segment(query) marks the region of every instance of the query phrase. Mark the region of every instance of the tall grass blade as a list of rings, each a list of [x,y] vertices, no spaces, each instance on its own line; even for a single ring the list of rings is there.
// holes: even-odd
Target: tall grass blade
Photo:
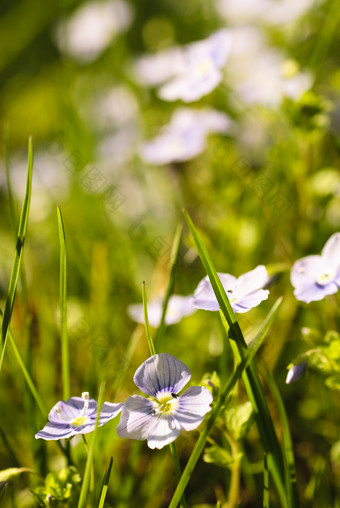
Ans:
[[[62,374],[63,396],[64,400],[70,399],[70,381],[69,358],[69,349],[67,327],[67,267],[66,254],[65,233],[61,211],[58,204],[57,209],[58,226],[60,247],[60,308],[61,337],[62,353]]]
[[[33,144],[31,136],[28,143],[28,165],[26,186],[26,190],[22,209],[19,223],[16,247],[12,271],[10,279],[8,292],[5,307],[4,315],[1,334],[0,355],[0,373],[1,371],[5,353],[9,328],[12,315],[15,297],[19,276],[24,244],[26,235],[31,197],[33,162]]]
[[[111,457],[107,471],[105,473],[101,490],[99,501],[97,507],[98,508],[103,508],[104,506],[106,495],[107,493],[110,476],[113,463],[113,457]]]
[[[262,326],[253,341],[253,347],[246,351],[242,361],[237,366],[233,374],[223,388],[215,406],[211,413],[206,425],[202,431],[179,481],[171,502],[168,508],[176,508],[179,502],[196,464],[203,449],[210,432],[216,420],[224,406],[231,392],[236,384],[240,379],[244,371],[252,361],[256,353],[264,340],[269,327],[278,311],[278,309],[282,299],[279,299],[274,305],[267,317],[267,322],[268,326]]]
[[[172,293],[173,288],[174,284],[175,270],[177,262],[181,239],[182,235],[183,225],[180,223],[176,230],[172,247],[170,258],[170,272],[169,279],[164,298],[162,312],[161,320],[159,326],[155,335],[155,344],[158,352],[162,352],[164,340],[165,326],[165,317],[167,310],[169,300]]]
[[[269,477],[268,466],[267,455],[265,452],[264,457],[264,466],[263,485],[263,508],[269,508]]]
[[[156,354],[155,348],[153,342],[151,335],[149,321],[148,317],[147,302],[146,289],[145,285],[145,281],[143,281],[142,288],[142,297],[143,301],[144,317],[145,328],[149,349],[150,353],[150,357]]]
[[[263,375],[275,401],[282,425],[283,439],[283,447],[284,455],[287,491],[289,496],[289,506],[296,508],[300,507],[299,495],[297,485],[295,463],[292,443],[288,420],[286,412],[279,389],[272,374],[264,368],[263,371]]]
[[[273,423],[258,375],[251,362],[243,374],[243,380],[250,400],[252,404],[259,433],[265,451],[268,455],[268,460],[269,468],[273,476],[274,481],[282,502],[284,502],[285,496],[284,467],[282,454]],[[229,327],[228,335],[231,340],[231,345],[237,361],[243,360],[247,347],[246,343],[225,291],[219,278],[211,258],[202,242],[196,229],[187,212],[184,211],[186,221],[194,239],[203,265],[207,273],[221,310],[226,321]]]

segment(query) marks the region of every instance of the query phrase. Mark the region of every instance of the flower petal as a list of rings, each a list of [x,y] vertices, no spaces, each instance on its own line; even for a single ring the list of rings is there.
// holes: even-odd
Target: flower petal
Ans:
[[[148,429],[147,442],[149,448],[153,449],[155,448],[160,449],[169,444],[175,440],[179,434],[181,429],[179,423],[174,416],[170,415],[162,415],[160,418],[154,417],[153,421],[153,425]]]
[[[204,310],[217,311],[219,310],[219,305],[213,290],[208,275],[205,278],[201,280],[197,287],[191,300],[194,307]],[[237,280],[235,277],[229,274],[218,273],[218,275],[226,292],[233,291]]]
[[[64,438],[68,438],[74,435],[74,429],[70,425],[66,424],[59,424],[48,422],[42,430],[35,434],[35,439],[41,438],[47,440],[56,440]]]
[[[119,437],[141,440],[146,439],[149,427],[153,426],[155,417],[157,420],[157,417],[153,415],[153,402],[139,395],[134,395],[129,397],[123,406],[122,409],[120,421],[117,427],[117,433]]]
[[[213,399],[213,398],[210,392],[207,388],[200,386],[195,386],[187,389],[179,398],[179,406],[175,413],[175,417],[180,425],[181,428],[185,430],[191,430],[196,428],[203,420],[205,414],[209,412],[211,409],[210,405]]]
[[[151,396],[156,397],[160,392],[165,391],[172,392],[177,394],[187,383],[191,376],[190,372],[187,366],[175,357],[166,353],[162,353],[148,358],[137,370],[134,377],[134,382],[142,392]]]
[[[66,402],[60,401],[54,405],[50,412],[48,416],[48,420],[57,424],[64,423],[68,423],[72,419],[80,416],[84,406],[84,399],[80,397],[70,397]],[[88,408],[85,413],[85,416],[90,416],[96,413],[97,403],[93,398],[88,401]]]
[[[266,269],[264,265],[259,265],[254,269],[240,276],[237,281],[235,288],[235,292],[237,293],[237,298],[240,299],[249,294],[259,289],[261,289],[269,282],[269,277]]]
[[[325,266],[321,256],[315,255],[310,255],[312,256],[307,256],[296,261],[293,266],[291,272],[291,282],[294,287],[297,288],[302,285],[310,283],[314,283],[325,271]]]
[[[115,403],[105,402],[102,406],[99,421],[99,426],[101,426],[118,415],[121,412],[123,405],[122,403]]]
[[[240,301],[232,302],[232,307],[235,313],[243,313],[258,305],[264,300],[268,299],[269,291],[267,290],[259,289],[249,294],[244,296]]]
[[[324,286],[320,286],[314,282],[307,282],[301,285],[294,290],[294,294],[297,299],[306,303],[310,303],[312,301],[318,301],[322,300],[325,296],[329,295],[334,294],[338,291],[338,287],[335,282],[331,282]]]
[[[322,251],[322,257],[328,270],[337,273],[340,267],[340,233],[335,233],[329,238],[324,247]]]

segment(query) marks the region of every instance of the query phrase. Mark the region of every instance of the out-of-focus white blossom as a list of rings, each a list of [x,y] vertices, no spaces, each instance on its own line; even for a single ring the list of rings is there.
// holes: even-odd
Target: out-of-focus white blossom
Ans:
[[[109,46],[117,35],[128,28],[132,19],[132,12],[130,6],[122,0],[109,0],[107,1],[91,1],[80,6],[69,18],[64,20],[58,25],[56,30],[57,42],[61,51],[78,61],[82,63],[92,62]]]
[[[175,111],[172,117],[169,124],[164,128],[160,135],[152,140],[145,143],[140,150],[140,154],[144,161],[153,164],[165,164],[180,161],[189,160],[197,156],[204,150],[206,142],[206,138],[209,133],[216,132],[224,133],[230,130],[233,124],[229,117],[223,113],[209,108],[203,108],[198,110],[187,108],[180,108]]]
[[[166,82],[159,90],[158,94],[163,100],[174,101],[179,99],[185,102],[193,102],[210,93],[222,80],[222,69],[226,63],[231,44],[231,33],[225,29],[216,32],[206,39],[189,44],[181,48],[175,47],[154,55],[142,57],[135,66],[137,76],[143,83],[151,85],[159,85]]]

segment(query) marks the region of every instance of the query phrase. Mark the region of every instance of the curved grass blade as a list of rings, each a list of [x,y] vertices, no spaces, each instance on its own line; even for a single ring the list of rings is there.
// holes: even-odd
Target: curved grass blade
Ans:
[[[163,303],[162,314],[160,324],[156,332],[155,337],[155,343],[158,351],[162,353],[163,344],[164,340],[165,324],[165,317],[168,305],[169,300],[173,290],[174,282],[175,269],[177,262],[180,244],[182,235],[183,225],[180,223],[176,230],[172,247],[170,258],[170,274],[168,284],[167,286]]]
[[[259,378],[251,362],[243,374],[243,378],[248,396],[252,404],[258,429],[263,446],[268,455],[268,460],[269,468],[273,476],[274,481],[282,502],[285,502],[284,464],[280,445],[275,431],[274,426],[262,388]],[[184,215],[195,242],[203,265],[207,273],[222,313],[229,326],[228,334],[231,340],[231,345],[238,362],[243,359],[247,348],[245,340],[229,301],[210,256],[201,240],[197,231],[187,212],[184,209]]]
[[[237,366],[233,374],[225,385],[221,392],[220,396],[209,418],[205,427],[200,435],[191,455],[183,472],[172,499],[169,508],[176,508],[179,502],[196,464],[203,449],[210,432],[216,420],[224,406],[232,390],[241,377],[244,371],[252,361],[255,355],[265,338],[267,332],[280,306],[282,299],[280,298],[275,304],[267,316],[262,326],[252,342],[253,346],[248,348],[242,360]]]
[[[58,226],[60,247],[60,309],[61,331],[62,359],[62,373],[63,395],[64,401],[70,397],[69,350],[67,328],[67,269],[66,256],[65,233],[61,211],[58,204],[57,209]]]
[[[28,143],[28,165],[26,186],[26,190],[22,209],[19,223],[16,247],[12,271],[10,279],[8,292],[5,307],[4,315],[1,334],[0,357],[0,373],[2,366],[7,342],[8,332],[12,315],[16,291],[17,287],[21,264],[24,244],[26,235],[31,197],[33,162],[33,146],[32,137],[30,137]]]
[[[89,488],[90,481],[91,475],[91,469],[92,469],[95,450],[98,427],[99,420],[102,406],[104,402],[105,388],[105,382],[102,382],[100,386],[97,409],[97,416],[96,421],[95,428],[92,434],[92,438],[88,450],[88,454],[86,462],[84,475],[78,504],[78,508],[86,508],[86,500]]]
[[[283,433],[283,444],[286,478],[286,488],[289,495],[289,506],[296,508],[300,507],[299,493],[297,487],[295,463],[293,449],[288,420],[282,398],[278,387],[272,374],[267,369],[263,369],[263,375],[275,401],[281,421]]]
[[[153,342],[150,331],[150,330],[147,307],[147,301],[146,292],[145,281],[143,281],[142,288],[142,296],[143,302],[144,316],[145,328],[149,349],[150,353],[150,357],[156,354],[155,348]]]
[[[107,471],[105,473],[101,490],[99,501],[97,507],[98,508],[103,508],[104,506],[106,496],[108,488],[109,480],[113,463],[113,457],[111,457]]]

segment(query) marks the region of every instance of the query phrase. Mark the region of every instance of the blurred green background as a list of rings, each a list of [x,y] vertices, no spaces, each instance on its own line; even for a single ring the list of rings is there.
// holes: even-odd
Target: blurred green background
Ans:
[[[68,272],[68,317],[70,344],[72,396],[87,390],[96,398],[99,372],[107,379],[106,400],[122,401],[136,390],[131,377],[148,354],[143,329],[132,321],[126,310],[129,304],[141,301],[141,283],[145,279],[149,297],[164,293],[169,273],[168,266],[173,237],[185,206],[200,231],[217,269],[238,276],[262,263],[277,276],[268,300],[239,319],[249,341],[278,296],[285,296],[280,314],[257,360],[274,373],[285,403],[292,432],[300,493],[306,506],[339,506],[339,399],[337,389],[325,386],[325,377],[312,369],[294,385],[285,385],[287,365],[301,353],[322,342],[328,330],[339,330],[339,296],[307,305],[295,301],[288,271],[297,258],[320,252],[329,236],[340,229],[340,181],[339,164],[340,134],[339,9],[336,1],[310,2],[301,15],[293,17],[293,2],[281,2],[294,19],[268,22],[253,8],[232,8],[235,2],[189,0],[135,1],[115,2],[115,22],[109,39],[98,52],[71,54],[62,41],[67,35],[67,23],[86,3],[77,1],[43,2],[36,0],[2,1],[0,5],[0,100],[3,152],[0,170],[0,301],[4,309],[15,246],[15,229],[11,218],[5,162],[9,164],[17,214],[24,195],[28,136],[33,134],[35,159],[31,210],[24,256],[26,287],[20,282],[11,327],[47,408],[61,398],[60,336],[58,311],[59,293],[59,246],[56,207],[61,206],[66,232]],[[162,102],[155,88],[141,84],[136,77],[135,63],[141,56],[208,37],[214,31],[223,28],[250,27],[265,36],[265,47],[279,53],[288,70],[308,72],[313,78],[308,91],[296,99],[283,95],[273,102],[270,89],[268,102],[242,103],[227,60],[223,81],[213,92],[187,107],[211,107],[228,114],[235,128],[225,135],[210,135],[204,152],[191,160],[156,166],[144,162],[137,151],[143,142],[156,136],[182,102]],[[34,468],[43,476],[64,466],[56,445],[35,441],[34,434],[44,424],[32,401],[9,347],[1,375],[0,469],[22,466]],[[175,485],[165,450],[151,453],[144,444],[132,467],[127,458],[137,452],[134,443],[116,438],[112,423],[101,432],[102,474],[111,455],[115,456],[108,506],[167,506]],[[178,357],[190,367],[194,384],[206,374],[217,370],[224,379],[232,369],[231,351],[224,345],[217,315],[200,311],[167,329],[164,350]],[[188,487],[189,506],[215,506],[229,483],[228,470],[201,461]],[[243,444],[245,452],[241,490],[241,506],[259,506],[258,487],[262,480],[259,464],[262,459],[257,434],[254,426]],[[185,228],[176,274],[175,293],[191,294],[205,274],[190,235]],[[25,475],[9,483],[3,501],[5,506],[35,506],[28,488],[39,480]],[[265,57],[264,48],[254,53],[249,32],[245,32],[240,59],[248,57],[255,69]],[[183,465],[192,447],[195,435],[179,438]],[[268,398],[274,420],[278,418],[269,391]],[[84,460],[80,443],[76,446],[80,462]],[[258,87],[265,87],[268,77],[264,73]],[[235,397],[245,401],[242,385]],[[133,348],[132,357],[127,359],[127,347]],[[273,506],[280,505],[273,494]]]

